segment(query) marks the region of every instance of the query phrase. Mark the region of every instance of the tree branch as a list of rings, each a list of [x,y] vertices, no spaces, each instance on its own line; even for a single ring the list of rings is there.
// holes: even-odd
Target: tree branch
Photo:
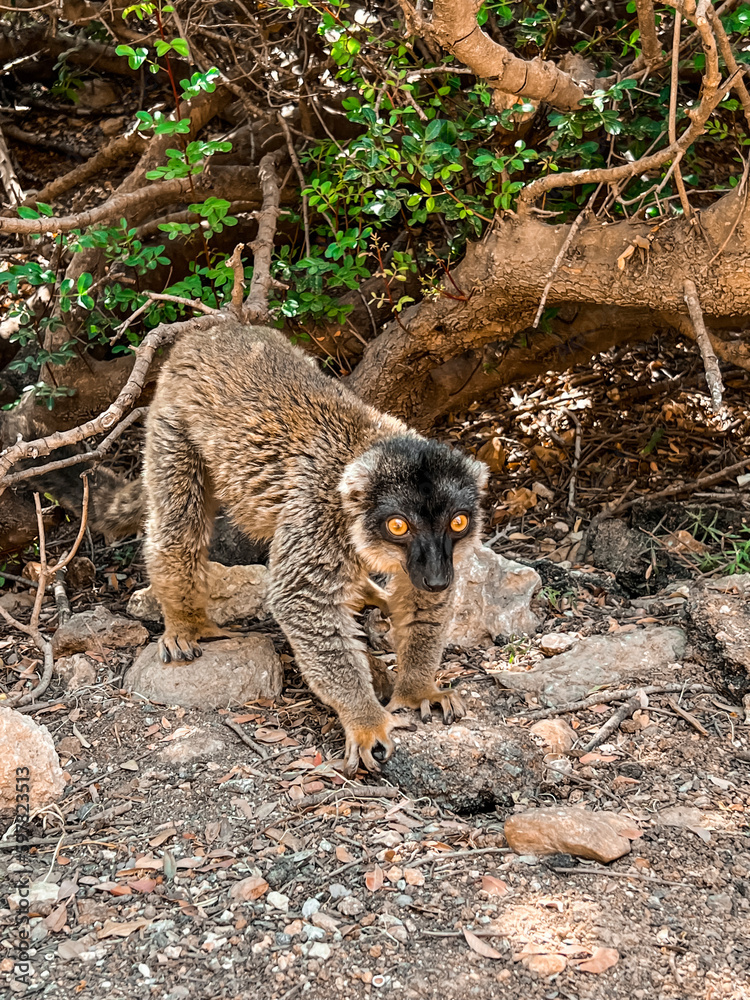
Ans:
[[[18,441],[0,453],[0,496],[9,485],[5,477],[14,464],[24,459],[44,456],[61,447],[75,444],[96,434],[109,430],[123,418],[142,391],[148,370],[158,349],[171,341],[187,328],[204,330],[216,324],[218,315],[212,314],[177,323],[160,325],[148,333],[140,345],[134,350],[135,362],[129,377],[114,402],[96,417],[79,426],[31,441]]]
[[[656,31],[654,9],[652,0],[636,0],[637,14],[643,57],[649,69],[658,62],[661,57],[661,48]]]
[[[495,89],[534,100],[544,100],[556,109],[566,111],[576,109],[585,92],[571,77],[552,63],[537,59],[526,61],[512,54],[503,46],[491,39],[479,26],[476,18],[477,6],[470,0],[434,0],[432,24],[428,32],[435,40]],[[416,12],[412,12],[412,22],[415,24]]]
[[[277,163],[281,156],[280,150],[264,155],[260,162],[259,172],[262,195],[262,207],[258,214],[258,230],[256,238],[250,245],[254,255],[253,274],[244,312],[247,322],[268,321],[268,297],[272,282],[270,271],[272,254],[280,203],[280,188],[276,170]]]

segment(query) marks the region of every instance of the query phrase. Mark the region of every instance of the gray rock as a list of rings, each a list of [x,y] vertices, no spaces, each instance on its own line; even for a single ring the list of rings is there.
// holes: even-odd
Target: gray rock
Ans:
[[[140,623],[121,616],[114,615],[101,605],[95,608],[75,614],[64,624],[59,627],[52,639],[53,652],[56,658],[102,648],[122,648],[143,645],[149,638],[148,631]]]
[[[523,730],[498,723],[487,724],[465,719],[461,723],[445,727],[437,721],[430,726],[420,726],[414,733],[399,731],[396,738],[397,747],[389,761],[382,765],[384,776],[412,798],[428,797],[435,804],[462,814],[473,814],[490,811],[498,806],[512,806],[516,799],[536,794],[543,778],[544,767],[541,753],[533,739]]]
[[[630,632],[609,634],[582,639],[571,649],[545,661],[536,669],[528,672],[502,671],[494,675],[502,686],[510,690],[537,693],[545,706],[553,707],[582,698],[598,687],[605,687],[628,679],[648,681],[657,672],[683,656],[686,643],[685,633],[677,627],[654,627]]]
[[[158,704],[179,705],[184,707],[217,708],[240,704],[262,698],[273,699],[280,695],[283,682],[283,667],[270,639],[264,636],[253,634],[245,636],[210,642],[203,645],[203,656],[191,662],[163,664],[159,658],[157,644],[151,644],[142,651],[125,677],[126,688]]]
[[[67,690],[72,691],[79,688],[95,684],[97,673],[97,664],[90,658],[83,654],[79,653],[72,656],[58,659],[55,663],[55,671],[63,682]]]
[[[533,596],[541,588],[541,579],[535,570],[505,558],[484,545],[478,545],[456,558],[456,580],[455,607],[447,638],[448,643],[465,648],[483,645],[499,636],[507,637],[535,632],[540,622],[530,607]]]
[[[51,735],[46,727],[37,723],[31,718],[7,707],[0,706],[0,791],[0,812],[16,809],[19,794],[28,795],[29,809],[34,810],[52,803],[61,797],[65,788],[65,779]],[[19,782],[28,784],[27,788],[18,786]]]
[[[346,897],[352,895],[352,891],[348,888],[338,883],[334,883],[327,887],[332,899],[341,899]],[[303,909],[303,916],[304,914],[304,907]]]
[[[266,593],[268,570],[263,565],[241,565],[227,566],[214,562],[208,562],[208,616],[221,626],[235,620],[265,615],[264,599]],[[160,621],[162,616],[160,607],[151,587],[134,592],[127,606],[128,613],[135,617],[149,621]]]
[[[747,598],[747,581],[750,577],[744,574],[711,582],[715,586],[694,588],[687,605],[687,630],[691,643],[706,666],[711,682],[715,684],[723,695],[734,702],[742,702],[750,692],[750,603]]]
[[[221,755],[226,749],[226,743],[209,732],[199,730],[177,740],[169,742],[159,753],[159,759],[172,764],[185,764],[200,760],[211,760]]]

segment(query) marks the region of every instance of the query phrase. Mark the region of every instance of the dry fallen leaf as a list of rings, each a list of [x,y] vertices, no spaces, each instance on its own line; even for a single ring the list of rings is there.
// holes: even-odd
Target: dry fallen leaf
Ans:
[[[616,949],[603,948],[597,947],[591,958],[579,963],[575,967],[577,970],[596,974],[602,973],[616,964],[619,959],[619,953]]]
[[[381,888],[383,886],[384,876],[383,870],[379,867],[377,867],[373,870],[365,873],[365,883],[369,891],[374,892]]]
[[[148,926],[151,921],[144,918],[139,918],[135,920],[121,923],[107,919],[101,929],[97,931],[97,938],[102,939],[113,936],[126,938],[136,931],[144,927]]]
[[[390,882],[395,883],[399,881],[403,876],[403,872],[401,868],[395,865],[390,867],[385,874],[386,877]]]
[[[285,730],[275,728],[259,727],[254,734],[254,738],[260,742],[272,744],[279,742],[287,738],[288,734]]]
[[[49,931],[56,932],[60,931],[64,927],[67,920],[67,901],[57,906],[44,920],[44,924]]]
[[[463,933],[466,941],[470,948],[476,953],[486,958],[497,960],[502,958],[502,955],[490,945],[467,929],[463,927]]]
[[[246,901],[255,900],[259,898],[269,889],[269,885],[263,878],[251,876],[235,883],[230,891],[230,898]]]
[[[486,875],[482,877],[481,889],[491,895],[504,895],[507,891],[507,884],[494,876]]]
[[[342,863],[350,863],[356,860],[343,844],[336,847],[335,853],[337,860]]]
[[[409,885],[418,886],[424,885],[425,881],[425,876],[419,869],[411,868],[404,868],[403,875],[404,879]]]

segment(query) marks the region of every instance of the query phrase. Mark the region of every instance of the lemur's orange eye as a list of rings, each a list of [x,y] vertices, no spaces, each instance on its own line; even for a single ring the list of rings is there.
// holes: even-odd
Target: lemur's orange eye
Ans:
[[[452,531],[455,533],[461,533],[466,530],[469,524],[469,519],[467,515],[463,514],[457,514],[452,518],[450,526]]]
[[[392,517],[386,522],[386,526],[390,534],[397,537],[403,536],[408,532],[409,528],[408,522],[404,519],[400,517]]]

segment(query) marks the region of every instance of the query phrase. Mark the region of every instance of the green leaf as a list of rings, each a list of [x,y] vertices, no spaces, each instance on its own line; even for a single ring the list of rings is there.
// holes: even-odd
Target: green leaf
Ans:
[[[172,43],[172,48],[180,55],[185,58],[189,58],[189,51],[187,42],[183,38],[175,38]]]

